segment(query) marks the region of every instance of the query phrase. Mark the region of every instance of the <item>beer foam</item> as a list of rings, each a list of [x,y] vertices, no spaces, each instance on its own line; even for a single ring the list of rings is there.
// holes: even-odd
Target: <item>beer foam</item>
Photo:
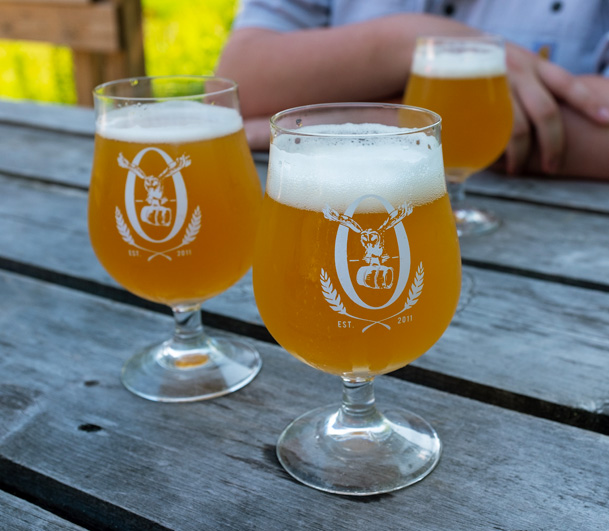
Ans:
[[[506,67],[505,52],[502,48],[485,43],[464,44],[457,41],[452,43],[440,43],[434,48],[429,48],[419,45],[415,50],[413,59],[412,72],[423,77],[446,78],[467,78],[486,77],[502,75],[506,74]]]
[[[380,196],[395,205],[408,201],[414,205],[427,203],[445,194],[446,190],[441,146],[435,138],[419,132],[408,133],[408,129],[370,124],[341,124],[329,126],[309,126],[298,129],[298,133],[323,133],[324,136],[302,136],[282,135],[274,139],[270,149],[269,171],[266,189],[269,196],[279,202],[298,208],[320,211],[327,205],[343,211],[357,199],[367,195]],[[381,208],[379,200],[371,199],[361,202],[358,212],[372,212]],[[405,134],[396,135],[397,131]]]
[[[181,143],[222,137],[239,131],[243,126],[241,116],[237,110],[224,107],[190,101],[167,101],[158,103],[131,105],[109,111],[98,118],[96,125],[97,133],[105,138],[127,142],[150,143]]]

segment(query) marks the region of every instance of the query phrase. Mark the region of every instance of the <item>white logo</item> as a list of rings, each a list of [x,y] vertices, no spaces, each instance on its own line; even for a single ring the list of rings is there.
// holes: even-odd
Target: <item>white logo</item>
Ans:
[[[360,307],[372,310],[381,310],[394,304],[405,290],[410,271],[410,249],[407,235],[402,220],[412,212],[412,207],[408,202],[395,209],[386,199],[375,195],[366,195],[357,199],[341,214],[327,206],[323,211],[325,218],[339,223],[335,243],[335,267],[341,287],[350,300]],[[424,268],[421,262],[409,291],[409,296],[403,309],[394,315],[377,321],[360,318],[348,313],[325,270],[321,270],[320,280],[324,297],[334,311],[350,317],[372,323],[362,330],[364,332],[373,325],[379,324],[390,330],[386,321],[399,315],[416,304],[423,287]],[[373,306],[364,301],[357,291],[351,279],[347,249],[349,230],[360,235],[360,242],[363,248],[363,257],[357,261],[364,262],[355,275],[358,286],[372,290],[389,290],[395,286],[394,291],[385,303],[378,306]],[[378,228],[362,228],[352,216],[361,202],[370,199],[378,200],[389,215]],[[397,244],[398,256],[390,257],[385,251],[385,232],[394,229],[395,239]],[[391,259],[398,268],[397,282],[394,267],[388,264]]]
[[[186,155],[179,156],[175,161],[163,150],[153,147],[143,148],[130,163],[121,152],[117,160],[119,166],[128,170],[125,188],[125,207],[129,224],[140,238],[155,244],[168,242],[178,234],[184,225],[188,208],[188,200],[184,181],[181,170],[191,164],[190,158]],[[148,261],[160,255],[172,261],[168,253],[176,251],[195,240],[201,225],[201,213],[198,205],[194,211],[182,241],[178,246],[160,251],[154,251],[136,244],[119,207],[115,207],[115,216],[117,228],[123,240],[131,246],[149,253]],[[167,166],[158,176],[146,174],[139,165],[148,152],[154,152],[162,157]],[[145,226],[169,228],[168,234],[159,239],[154,239],[145,230]],[[168,177],[172,179],[176,199],[167,199],[165,192],[165,181]],[[145,199],[136,199],[136,186],[138,178],[142,180],[146,195]],[[140,208],[138,216],[138,203],[147,203]]]

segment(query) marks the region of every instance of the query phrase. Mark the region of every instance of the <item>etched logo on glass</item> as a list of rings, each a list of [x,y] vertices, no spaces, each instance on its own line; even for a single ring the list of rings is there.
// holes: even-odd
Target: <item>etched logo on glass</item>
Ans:
[[[182,170],[191,164],[190,157],[182,155],[174,160],[163,150],[155,147],[143,148],[130,162],[121,152],[117,158],[118,166],[128,171],[125,187],[125,199],[126,221],[118,205],[115,209],[115,217],[117,228],[123,240],[132,247],[149,254],[148,261],[160,256],[172,261],[171,252],[178,251],[195,240],[201,226],[201,213],[199,205],[195,208],[180,244],[163,250],[153,250],[137,244],[131,232],[131,228],[141,239],[154,244],[161,244],[172,241],[184,226],[188,209],[188,198]],[[146,173],[140,166],[144,157],[150,153],[155,153],[162,158],[166,166],[158,175]],[[165,185],[168,178],[172,184],[171,199]],[[158,237],[158,228],[166,230]],[[137,192],[142,189],[143,184],[143,194]]]
[[[402,221],[413,212],[412,204],[406,203],[395,209],[385,198],[374,195],[366,195],[356,199],[342,214],[326,205],[323,211],[324,217],[339,224],[335,241],[335,268],[340,286],[350,301],[359,307],[368,310],[380,311],[390,307],[400,298],[405,291],[410,273],[410,248],[407,234]],[[380,325],[390,330],[389,320],[402,314],[415,305],[423,289],[424,270],[422,261],[418,267],[409,291],[407,300],[403,308],[395,314],[375,320],[363,318],[348,312],[326,271],[322,268],[320,278],[324,297],[333,310],[343,315],[370,323],[361,330],[364,332],[374,325]],[[365,199],[369,204],[371,199],[381,204],[387,215],[377,227],[363,227],[354,218],[356,209]],[[386,237],[392,229],[397,253],[394,257],[386,253]],[[352,232],[359,235],[359,258],[353,258],[353,247],[349,248],[349,237]],[[371,292],[387,292],[387,297],[375,305],[366,300]],[[356,269],[350,267],[350,263],[356,263]]]

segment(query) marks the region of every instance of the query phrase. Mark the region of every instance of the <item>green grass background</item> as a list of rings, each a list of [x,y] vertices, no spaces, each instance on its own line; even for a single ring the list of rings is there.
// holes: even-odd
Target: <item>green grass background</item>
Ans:
[[[144,43],[147,75],[195,74],[206,75],[213,73],[218,57],[227,38],[238,4],[238,0],[141,0],[144,24]],[[70,104],[76,103],[71,51],[67,48],[42,43],[7,41],[0,40],[0,98],[22,99]]]

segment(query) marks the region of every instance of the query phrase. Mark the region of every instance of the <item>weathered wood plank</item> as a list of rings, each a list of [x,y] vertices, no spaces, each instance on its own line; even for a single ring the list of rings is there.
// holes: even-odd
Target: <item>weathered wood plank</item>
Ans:
[[[605,376],[609,353],[609,339],[604,331],[609,329],[609,293],[466,267],[464,273],[462,302],[457,315],[445,336],[431,352],[413,364],[417,367],[482,385],[589,412],[608,412],[609,381]],[[28,264],[57,275],[57,282],[73,285],[64,275],[96,283],[93,287],[82,288],[101,293],[104,286],[118,287],[97,261],[91,248],[87,231],[85,193],[67,188],[57,188],[10,179],[0,180],[4,194],[0,197],[0,259]],[[262,322],[255,304],[250,273],[234,287],[204,304],[205,311],[261,326]]]
[[[609,213],[609,185],[605,182],[580,179],[575,180],[527,177],[509,177],[491,172],[483,172],[468,180],[465,187],[473,193],[499,198],[518,199],[537,202],[541,204],[562,206],[595,212]],[[8,102],[0,102],[0,123],[21,124],[37,127],[41,124],[46,128],[93,136],[94,128],[93,111],[75,107],[66,107]],[[263,159],[258,165],[261,175],[266,172]],[[61,179],[61,172],[51,173],[53,178]],[[45,141],[41,136],[39,141],[55,142],[50,135]],[[0,157],[0,171],[7,171],[3,165]],[[7,136],[21,133],[7,131]],[[4,136],[4,132],[0,128],[0,136]],[[89,148],[86,153],[91,153],[93,148]],[[473,201],[478,201],[477,197],[472,196]],[[80,181],[81,185],[89,181]],[[34,173],[26,171],[26,175]]]
[[[94,120],[94,113],[91,109],[77,106],[64,106],[27,102],[16,102],[5,100],[0,100],[0,123],[33,127],[35,129],[47,129],[53,131],[66,132],[93,137],[95,127]],[[10,135],[10,129],[3,130],[2,137]],[[19,134],[19,129],[12,134]]]
[[[0,528],[12,531],[74,531],[84,529],[38,507],[32,504],[4,492],[0,491]]]
[[[44,3],[53,5],[54,4],[65,4],[69,3],[74,4],[83,4],[92,3],[98,0],[20,0],[20,2],[24,4],[28,3],[33,4],[37,4]],[[0,0],[0,4],[3,3],[14,3],[16,0]]]
[[[516,202],[479,198],[481,205],[493,209],[503,220],[503,227],[493,234],[476,238],[464,239],[461,243],[463,258],[493,267],[512,268],[542,276],[560,277],[577,282],[609,285],[609,234],[606,230],[607,216],[550,207],[535,206]],[[38,254],[34,252],[53,245],[53,236],[44,233],[54,230],[54,222],[69,228],[73,237],[79,239],[79,245],[73,249],[79,253],[88,240],[86,224],[86,196],[84,192],[56,189],[0,175],[0,183],[5,192],[0,199],[0,223],[6,224],[1,236],[5,256],[36,263]],[[67,143],[61,157],[65,162],[72,160],[72,166],[64,169],[63,180],[74,186],[88,178],[89,167],[81,155],[91,148],[89,144],[81,142]],[[52,153],[44,154],[36,161],[27,162],[29,167],[37,166],[33,173],[46,171],[48,175],[61,171],[63,166]],[[23,151],[18,159],[8,152],[3,166],[8,167],[14,158],[12,170],[16,173],[23,170],[19,167],[19,161],[28,160],[28,154]],[[25,245],[13,235],[16,230],[28,234],[31,244]],[[66,233],[57,235],[66,245],[65,252],[70,254]],[[49,253],[48,260],[60,260],[53,253]],[[9,147],[20,148],[8,139]],[[70,263],[66,262],[69,273],[72,269]],[[28,225],[41,228],[34,231]],[[48,219],[53,221],[47,229]],[[26,253],[35,253],[31,258]]]
[[[41,115],[36,128],[13,125],[14,116],[9,112],[0,115],[0,134],[3,144],[0,148],[0,174],[4,173],[33,180],[39,180],[84,189],[89,188],[94,146],[92,137],[88,137],[94,127],[89,122],[90,115],[84,112],[80,113],[79,118],[64,130],[46,130],[53,119],[53,112],[45,113],[49,108],[40,105]],[[256,165],[262,184],[266,179],[266,166],[259,164]]]
[[[501,220],[502,226],[492,234],[461,239],[461,251],[464,259],[494,266],[529,271],[542,276],[562,276],[576,281],[609,284],[609,234],[606,229],[609,219],[607,214],[587,213],[569,209],[535,205],[513,201],[504,201],[477,196],[475,205],[493,211]]]
[[[444,336],[429,353],[415,362],[416,367],[523,395],[530,396],[605,416],[606,430],[609,430],[609,383],[606,377],[596,378],[595,373],[605,374],[609,363],[609,293],[561,285],[465,267],[462,298],[456,316]]]
[[[62,133],[0,125],[0,136],[3,142],[0,159],[1,171],[18,176],[36,180],[41,179],[51,182],[85,189],[89,186],[93,153],[93,139]],[[53,142],[48,142],[49,135],[54,138]]]
[[[4,492],[0,491],[0,528],[12,531],[60,531],[83,530],[83,528],[56,516],[38,507]]]
[[[44,2],[40,3],[12,1],[0,3],[0,38],[5,39],[33,40],[64,45],[75,49],[109,53],[121,50],[120,30],[115,3],[105,0],[100,2],[77,3],[72,2],[60,3]]]
[[[92,89],[105,81],[133,76],[145,75],[142,21],[140,0],[91,0],[87,2],[66,1],[29,2],[5,1],[0,3],[0,38],[5,39],[39,41],[72,47],[77,100],[80,105],[93,106]]]
[[[471,177],[466,183],[466,189],[473,194],[479,194],[487,196],[529,201],[541,204],[556,205],[593,212],[609,212],[609,182],[600,180],[574,179],[544,177],[524,176],[520,177],[508,176],[488,171],[484,171]],[[472,195],[472,202],[478,201],[476,197]]]
[[[2,272],[0,324],[3,354],[0,358],[0,393],[21,396],[21,400],[0,400],[0,419],[5,427],[0,446],[0,481],[12,487],[42,489],[53,484],[58,490],[49,490],[47,502],[73,506],[77,518],[87,518],[101,528],[120,513],[127,525],[146,521],[172,529],[387,529],[440,530],[450,528],[474,530],[503,529],[606,529],[609,524],[606,496],[609,480],[601,464],[609,450],[609,437],[530,417],[385,377],[377,379],[377,396],[383,410],[392,404],[409,405],[435,425],[444,441],[444,454],[438,468],[420,484],[390,495],[358,500],[327,495],[295,483],[282,471],[273,454],[276,438],[283,427],[297,415],[313,407],[337,400],[340,392],[337,379],[306,367],[278,348],[258,343],[264,360],[263,372],[248,386],[235,394],[208,402],[177,405],[151,403],[129,394],[117,381],[121,363],[135,347],[155,338],[170,323],[167,317]],[[15,470],[26,470],[37,485],[23,485]],[[68,488],[73,496],[67,500],[58,495]]]

